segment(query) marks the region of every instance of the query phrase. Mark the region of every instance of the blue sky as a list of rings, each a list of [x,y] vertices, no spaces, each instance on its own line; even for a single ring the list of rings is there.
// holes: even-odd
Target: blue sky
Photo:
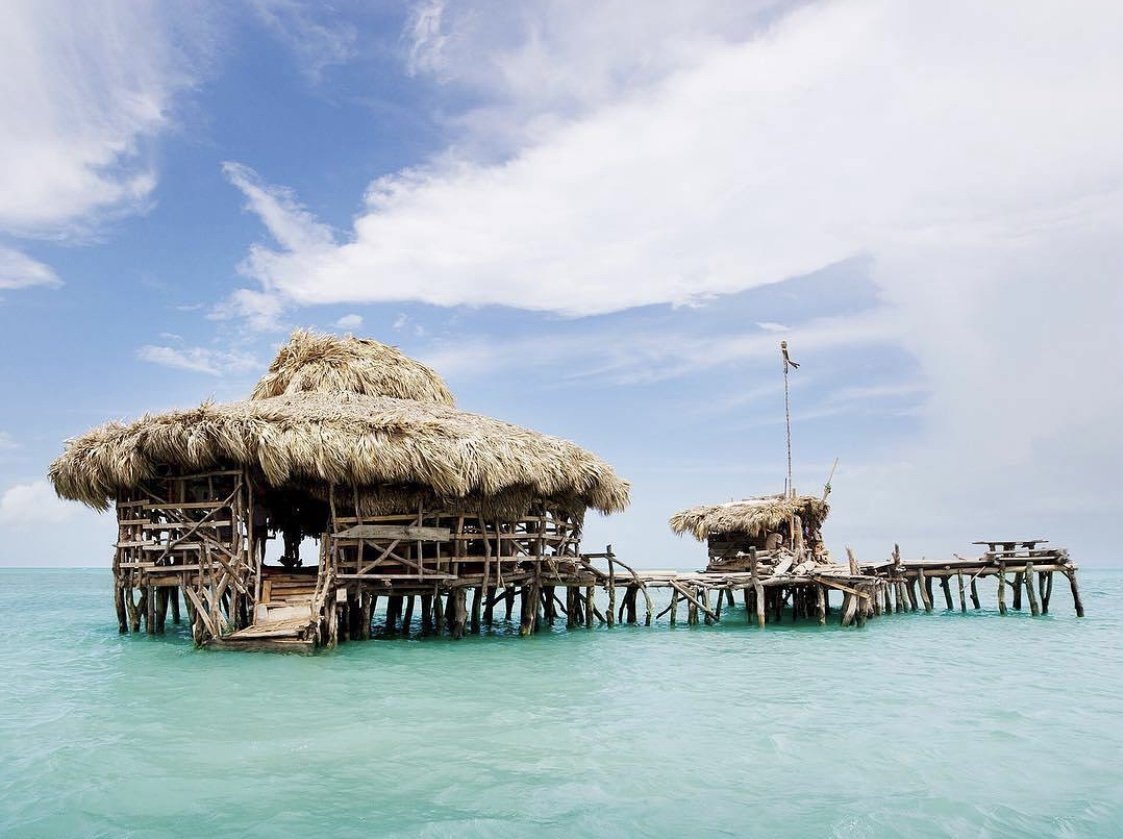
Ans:
[[[44,471],[67,437],[108,419],[245,395],[293,326],[376,336],[436,366],[464,407],[575,440],[610,460],[635,486],[631,510],[587,524],[589,547],[612,541],[621,556],[645,567],[691,565],[703,557],[698,544],[671,536],[665,521],[679,507],[782,490],[784,473],[783,391],[777,343],[786,338],[802,367],[792,376],[796,488],[817,493],[837,456],[829,546],[880,558],[898,541],[907,555],[964,553],[975,538],[1050,537],[1087,564],[1112,564],[1123,533],[1121,284],[1123,208],[1123,13],[1116,3],[820,2],[504,2],[481,0],[318,4],[286,0],[198,4],[13,2],[0,31],[0,375],[0,565],[107,565],[112,521],[53,498]]]

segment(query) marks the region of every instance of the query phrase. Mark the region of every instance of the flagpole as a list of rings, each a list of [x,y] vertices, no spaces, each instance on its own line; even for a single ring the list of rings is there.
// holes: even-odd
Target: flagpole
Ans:
[[[785,402],[786,435],[787,453],[787,471],[785,487],[785,498],[793,496],[791,426],[789,379],[789,358],[786,340],[781,342],[781,348],[783,363]]]

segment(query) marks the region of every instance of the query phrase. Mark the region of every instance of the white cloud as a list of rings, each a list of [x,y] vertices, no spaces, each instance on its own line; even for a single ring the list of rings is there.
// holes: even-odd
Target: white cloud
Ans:
[[[942,240],[948,243],[1040,235],[1069,219],[1091,192],[1116,205],[1123,164],[1117,149],[1123,122],[1113,107],[1110,80],[1123,79],[1123,60],[1112,59],[1119,14],[1106,6],[1096,27],[1078,26],[1065,10],[974,14],[975,6],[942,6],[938,14],[899,4],[855,0],[799,10],[765,37],[693,54],[693,63],[631,99],[625,97],[568,123],[499,165],[450,160],[378,180],[368,190],[366,210],[341,244],[281,189],[262,185],[243,167],[230,174],[281,246],[276,250],[256,245],[243,268],[269,292],[297,304],[418,300],[441,305],[493,303],[582,315],[739,290],[797,275],[860,254]]]
[[[790,328],[781,323],[773,322],[757,322],[755,325],[761,330],[772,333],[779,333],[787,331]]]
[[[442,19],[445,8],[444,0],[425,0],[416,4],[412,11],[406,35],[410,45],[407,67],[409,74],[431,73],[439,76],[446,65],[443,51],[448,39],[442,32]]]
[[[0,111],[7,115],[0,125],[0,229],[30,235],[72,234],[87,231],[108,215],[144,208],[156,182],[156,169],[145,143],[169,126],[173,95],[193,83],[186,57],[195,38],[192,29],[205,14],[171,21],[166,9],[154,3],[71,3],[58,0],[16,0],[5,4],[4,25],[0,29]]]
[[[849,490],[871,511],[914,505],[908,520],[918,528],[935,505],[956,515],[1015,517],[1036,503],[1033,486],[1051,485],[1059,497],[1110,499],[1123,462],[1115,421],[1123,412],[1123,392],[1103,384],[1123,378],[1123,341],[1115,321],[1123,306],[1123,117],[1116,92],[1123,86],[1123,7],[1116,3],[921,4],[871,0],[839,0],[804,5],[759,32],[745,22],[728,38],[716,33],[722,5],[692,7],[701,22],[637,38],[636,15],[606,17],[549,3],[534,5],[516,36],[465,25],[486,2],[452,18],[448,8],[423,39],[439,77],[478,87],[488,105],[463,116],[466,136],[431,163],[375,181],[351,230],[338,237],[300,207],[291,194],[248,177],[233,177],[278,243],[253,248],[242,269],[277,306],[417,301],[446,306],[495,304],[581,316],[659,303],[683,303],[781,281],[859,255],[866,256],[897,342],[918,360],[928,389],[921,436],[889,459],[910,468],[867,469]],[[686,368],[701,348],[687,339],[681,348],[627,347],[623,363],[610,357],[596,373],[636,381]],[[704,350],[731,357],[753,351],[736,336]],[[446,359],[451,364],[495,352],[482,345]],[[673,16],[655,4],[657,21]]]
[[[59,499],[46,480],[11,486],[0,495],[0,523],[15,525],[41,523],[55,523],[70,517],[75,511],[75,505],[66,503]]]
[[[353,330],[362,326],[363,322],[362,316],[352,313],[341,317],[335,322],[335,326],[340,329],[349,330]]]
[[[312,83],[318,83],[327,67],[344,63],[354,56],[357,34],[355,27],[348,23],[333,18],[330,5],[299,2],[295,0],[254,0],[251,4],[254,11],[270,32],[294,54],[303,73]]]
[[[255,369],[258,365],[256,359],[249,355],[235,352],[227,352],[198,347],[178,348],[165,346],[147,345],[137,350],[137,356],[140,360],[168,367],[217,376],[229,373],[244,372]]]
[[[22,253],[0,245],[0,290],[17,289],[40,285],[47,286],[58,286],[60,282],[55,272],[50,267],[31,258]]]

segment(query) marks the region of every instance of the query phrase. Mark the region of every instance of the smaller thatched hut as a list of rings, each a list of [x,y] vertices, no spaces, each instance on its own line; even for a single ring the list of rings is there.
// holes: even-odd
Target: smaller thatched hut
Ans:
[[[403,597],[421,596],[423,631],[437,628],[444,610],[454,635],[464,631],[466,589],[474,589],[472,624],[476,628],[484,595],[493,603],[496,588],[538,587],[545,563],[555,576],[578,561],[583,518],[588,508],[611,514],[627,506],[629,487],[608,464],[573,443],[452,407],[454,397],[432,369],[375,340],[295,332],[246,401],[147,415],[131,423],[109,423],[72,440],[49,470],[57,494],[103,510],[115,505],[120,530],[114,559],[119,627],[138,629],[142,615],[150,631],[161,632],[170,597],[174,615],[182,590],[199,643],[254,638],[284,639],[303,644],[330,643],[340,636],[369,637],[375,598],[389,596],[387,625],[410,622],[400,611]],[[303,569],[298,547],[305,536],[320,540],[316,566]],[[280,567],[266,564],[266,543],[281,535],[285,544]],[[537,605],[538,589],[523,594]]]
[[[821,527],[829,512],[829,505],[825,500],[811,496],[786,496],[782,495],[755,497],[720,504],[696,506],[676,513],[668,524],[677,535],[688,534],[708,544],[710,565],[729,569],[752,549],[759,553],[785,548],[794,552],[805,551],[810,556],[823,556]]]

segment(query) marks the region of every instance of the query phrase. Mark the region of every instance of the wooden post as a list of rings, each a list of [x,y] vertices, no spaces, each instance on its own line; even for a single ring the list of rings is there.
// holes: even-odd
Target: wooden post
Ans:
[[[1053,585],[1053,580],[1054,572],[1050,571],[1045,573],[1045,588],[1042,597],[1042,613],[1048,615]]]
[[[471,634],[479,634],[481,629],[481,602],[483,594],[483,586],[475,586],[473,590],[473,595],[471,608],[470,627]]]
[[[977,588],[977,575],[972,575],[970,582],[970,590],[972,603],[975,610],[979,610],[981,606]]]
[[[176,626],[181,624],[181,614],[179,592],[179,586],[170,587],[169,593],[171,612],[173,622]]]
[[[461,586],[455,589],[453,593],[454,607],[453,609],[454,619],[452,630],[452,638],[459,639],[463,637],[467,620],[467,593],[465,587]]]
[[[577,593],[575,587],[567,586],[565,590],[566,592],[566,628],[571,629],[575,628],[578,622],[577,611],[578,611],[577,598]]]
[[[965,585],[962,570],[957,570],[958,597],[959,599],[960,609],[962,613],[966,612],[966,606]]]
[[[607,621],[609,626],[613,626],[616,619],[616,590],[614,566],[614,555],[612,549],[612,545],[608,545],[606,551],[606,557],[608,562],[609,576],[607,585],[608,599]]]
[[[758,568],[758,559],[755,547],[751,547],[749,552],[750,556],[750,571],[751,575],[750,579],[753,586],[757,621],[758,628],[763,628],[766,622],[765,601],[764,589],[759,577]]]
[[[365,590],[360,592],[361,614],[359,632],[359,639],[368,641],[371,637],[371,628],[373,604],[373,599],[371,594]]]
[[[142,604],[141,608],[145,618],[145,623],[146,633],[150,635],[155,635],[155,599],[153,587],[149,585],[145,585],[142,590]]]
[[[524,584],[520,590],[520,635],[525,637],[530,635],[533,631],[537,608],[537,592],[532,599],[529,585]]]
[[[916,591],[917,585],[917,578],[907,578],[907,587],[906,589],[910,604],[910,608],[913,612],[918,611],[918,604]]]
[[[819,585],[815,586],[817,605],[817,616],[819,625],[826,625],[826,597],[825,586]]]
[[[695,591],[695,595],[701,602],[706,609],[704,616],[704,621],[706,625],[711,625],[715,622],[713,617],[710,614],[713,610],[710,603],[709,592],[709,588],[705,586],[700,586]],[[721,599],[719,591],[718,606],[720,608]]]
[[[698,607],[695,601],[686,597],[688,605],[688,625],[696,625],[698,622]]]
[[[677,607],[679,596],[678,592],[672,588],[671,591],[671,603],[669,608],[670,612],[670,623],[672,626],[677,624]]]
[[[421,634],[424,638],[432,633],[432,604],[433,596],[430,594],[425,594],[421,596]]]
[[[125,590],[122,580],[115,580],[114,589],[115,610],[118,622],[119,633],[124,634],[128,632],[128,612],[125,603]]]
[[[595,586],[586,586],[584,599],[585,611],[585,624],[586,628],[593,628],[595,617]]]
[[[844,627],[849,626],[853,621],[857,613],[857,602],[858,598],[849,592],[844,592],[843,604],[841,618],[841,625]]]
[[[506,589],[505,594],[505,620],[509,622],[512,618],[513,607],[515,599],[516,593],[514,586],[509,585]]]
[[[414,595],[410,595],[405,598],[405,611],[401,623],[401,633],[408,638],[410,634],[413,616],[415,600]],[[372,597],[372,603],[377,599]]]
[[[998,602],[1000,614],[1004,616],[1007,612],[1005,597],[1005,589],[1006,585],[1005,574],[1005,563],[999,563],[998,584]]]
[[[896,612],[901,613],[907,611],[907,602],[905,584],[902,578],[898,577],[894,582],[894,589],[896,608]]]
[[[444,607],[440,590],[436,588],[433,598],[433,612],[434,628],[435,634],[440,635],[444,626]]]
[[[1033,585],[1034,572],[1032,563],[1027,563],[1025,567],[1024,579],[1027,597],[1030,605],[1031,615],[1036,616],[1040,615],[1040,610],[1036,592]]]
[[[933,609],[931,599],[931,580],[925,573],[924,569],[920,568],[917,572],[919,583],[919,587],[924,607],[926,613],[931,613]]]
[[[948,577],[945,575],[940,577],[941,585],[945,599],[946,609],[950,611],[954,608],[952,598]]]
[[[1013,584],[1013,599],[1012,604],[1014,609],[1021,610],[1022,606],[1022,590],[1025,576],[1023,571],[1019,571],[1014,573]]]
[[[632,584],[627,587],[623,604],[626,610],[626,622],[634,625],[637,621],[637,605],[636,601],[638,594],[638,586]]]
[[[1071,592],[1073,597],[1076,614],[1080,618],[1084,617],[1084,610],[1078,588],[1075,569],[1070,568],[1064,572],[1069,579]]]
[[[156,589],[156,605],[155,614],[156,630],[157,634],[165,634],[166,619],[169,606],[168,597],[168,587],[161,586]]]
[[[494,584],[486,587],[485,597],[484,616],[484,622],[488,627],[492,627],[494,623],[494,610],[497,588]]]

